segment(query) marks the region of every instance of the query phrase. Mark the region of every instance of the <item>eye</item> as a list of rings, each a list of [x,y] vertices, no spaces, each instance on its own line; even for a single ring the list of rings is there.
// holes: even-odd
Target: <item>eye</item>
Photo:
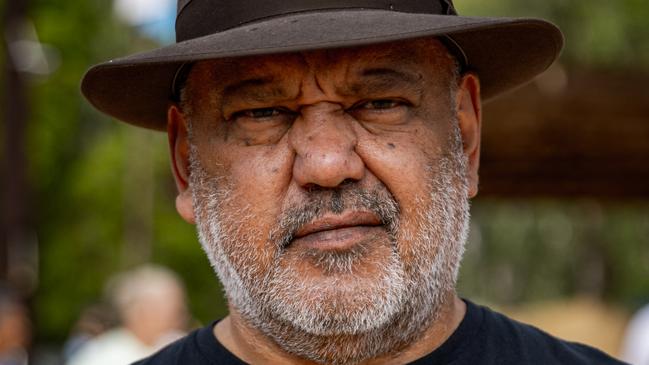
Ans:
[[[273,125],[291,123],[295,119],[296,113],[288,109],[281,107],[265,107],[263,108],[258,108],[241,110],[234,113],[227,119],[230,122],[243,126],[251,126],[257,124],[262,124],[266,126]]]
[[[269,118],[278,116],[286,111],[279,108],[260,108],[254,109],[244,110],[233,114],[233,119],[236,118],[243,117],[247,118],[258,119]]]
[[[406,122],[412,105],[409,101],[399,98],[384,98],[386,99],[376,98],[378,99],[363,100],[358,102],[347,110],[349,114],[358,120],[363,122],[385,124],[400,124]]]
[[[403,103],[397,100],[387,99],[379,99],[377,100],[373,100],[361,103],[357,108],[368,109],[381,110],[394,108],[402,105]]]
[[[246,109],[242,108],[233,110],[230,114],[226,111],[223,116],[225,129],[227,128],[226,138],[234,143],[238,143],[243,146],[252,146],[274,144],[281,138],[292,125],[296,117],[297,113],[280,106],[268,106],[270,107],[252,108]]]

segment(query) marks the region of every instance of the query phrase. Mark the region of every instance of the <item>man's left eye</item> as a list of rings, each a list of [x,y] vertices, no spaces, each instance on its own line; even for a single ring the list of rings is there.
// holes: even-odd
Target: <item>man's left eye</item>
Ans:
[[[248,110],[241,112],[245,117],[254,118],[256,119],[261,118],[265,118],[277,116],[283,111],[277,108],[260,108],[258,109],[254,109]]]
[[[400,101],[388,99],[380,99],[378,100],[374,100],[366,102],[360,105],[360,108],[367,109],[387,109],[394,108],[401,105]]]

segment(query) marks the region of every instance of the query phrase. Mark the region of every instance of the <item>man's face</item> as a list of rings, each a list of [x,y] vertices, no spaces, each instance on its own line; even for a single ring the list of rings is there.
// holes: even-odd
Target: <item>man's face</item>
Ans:
[[[202,244],[225,287],[230,304],[248,324],[266,334],[287,351],[321,362],[340,363],[355,362],[402,347],[428,327],[452,293],[467,229],[469,190],[474,190],[474,152],[467,159],[465,130],[458,114],[458,81],[453,60],[439,42],[431,39],[351,49],[200,62],[194,66],[184,92],[183,115],[170,111],[170,139],[181,193],[178,199],[179,211],[188,220],[196,219]]]

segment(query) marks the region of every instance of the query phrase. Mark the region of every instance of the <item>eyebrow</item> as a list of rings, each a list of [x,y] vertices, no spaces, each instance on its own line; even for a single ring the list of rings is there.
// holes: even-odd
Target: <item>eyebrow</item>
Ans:
[[[336,89],[341,95],[352,96],[364,94],[397,90],[405,90],[419,92],[422,88],[421,83],[422,75],[390,68],[369,68],[360,70],[357,74],[357,80],[354,80],[342,87]],[[274,99],[283,99],[287,97],[286,90],[278,86],[274,77],[269,76],[265,77],[259,77],[241,80],[226,86],[223,92],[223,98],[224,104],[230,103],[234,100],[246,100],[259,101],[263,102]]]
[[[421,83],[422,75],[390,68],[370,68],[364,69],[357,73],[358,79],[353,81],[342,90],[338,90],[342,93],[348,95],[364,94],[374,92],[379,92],[391,90],[409,90],[420,91],[422,88]]]
[[[396,70],[389,68],[370,68],[368,69],[364,69],[361,73],[361,77],[377,77],[389,79],[394,79],[407,82],[414,83],[421,79],[421,75],[416,75],[412,73],[406,71],[402,71]]]
[[[244,99],[259,101],[264,101],[273,98],[283,98],[286,94],[285,90],[276,86],[275,79],[272,77],[262,77],[258,78],[252,78],[239,81],[225,87],[223,93],[224,102],[229,102],[235,99]]]

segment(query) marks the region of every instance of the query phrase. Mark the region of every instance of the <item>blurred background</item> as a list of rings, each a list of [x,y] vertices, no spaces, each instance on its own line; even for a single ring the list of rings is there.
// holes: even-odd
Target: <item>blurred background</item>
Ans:
[[[559,61],[533,83],[485,105],[480,195],[473,201],[471,234],[459,284],[461,296],[495,307],[565,338],[589,343],[619,357],[626,327],[633,313],[649,302],[649,31],[649,4],[644,0],[539,1],[525,0],[455,0],[459,12],[464,15],[527,16],[551,19],[566,33],[566,48]],[[1,0],[0,6],[3,43],[0,47],[1,117],[0,139],[2,219],[0,227],[0,289],[10,292],[26,332],[21,343],[33,364],[61,364],[64,343],[75,335],[82,313],[95,312],[95,322],[110,327],[105,284],[115,274],[150,262],[175,271],[184,283],[192,325],[204,324],[227,313],[220,286],[197,242],[194,227],[183,222],[174,210],[175,187],[169,171],[166,135],[126,126],[94,111],[79,93],[80,78],[91,64],[173,42],[175,0]],[[0,328],[3,323],[0,297]]]

